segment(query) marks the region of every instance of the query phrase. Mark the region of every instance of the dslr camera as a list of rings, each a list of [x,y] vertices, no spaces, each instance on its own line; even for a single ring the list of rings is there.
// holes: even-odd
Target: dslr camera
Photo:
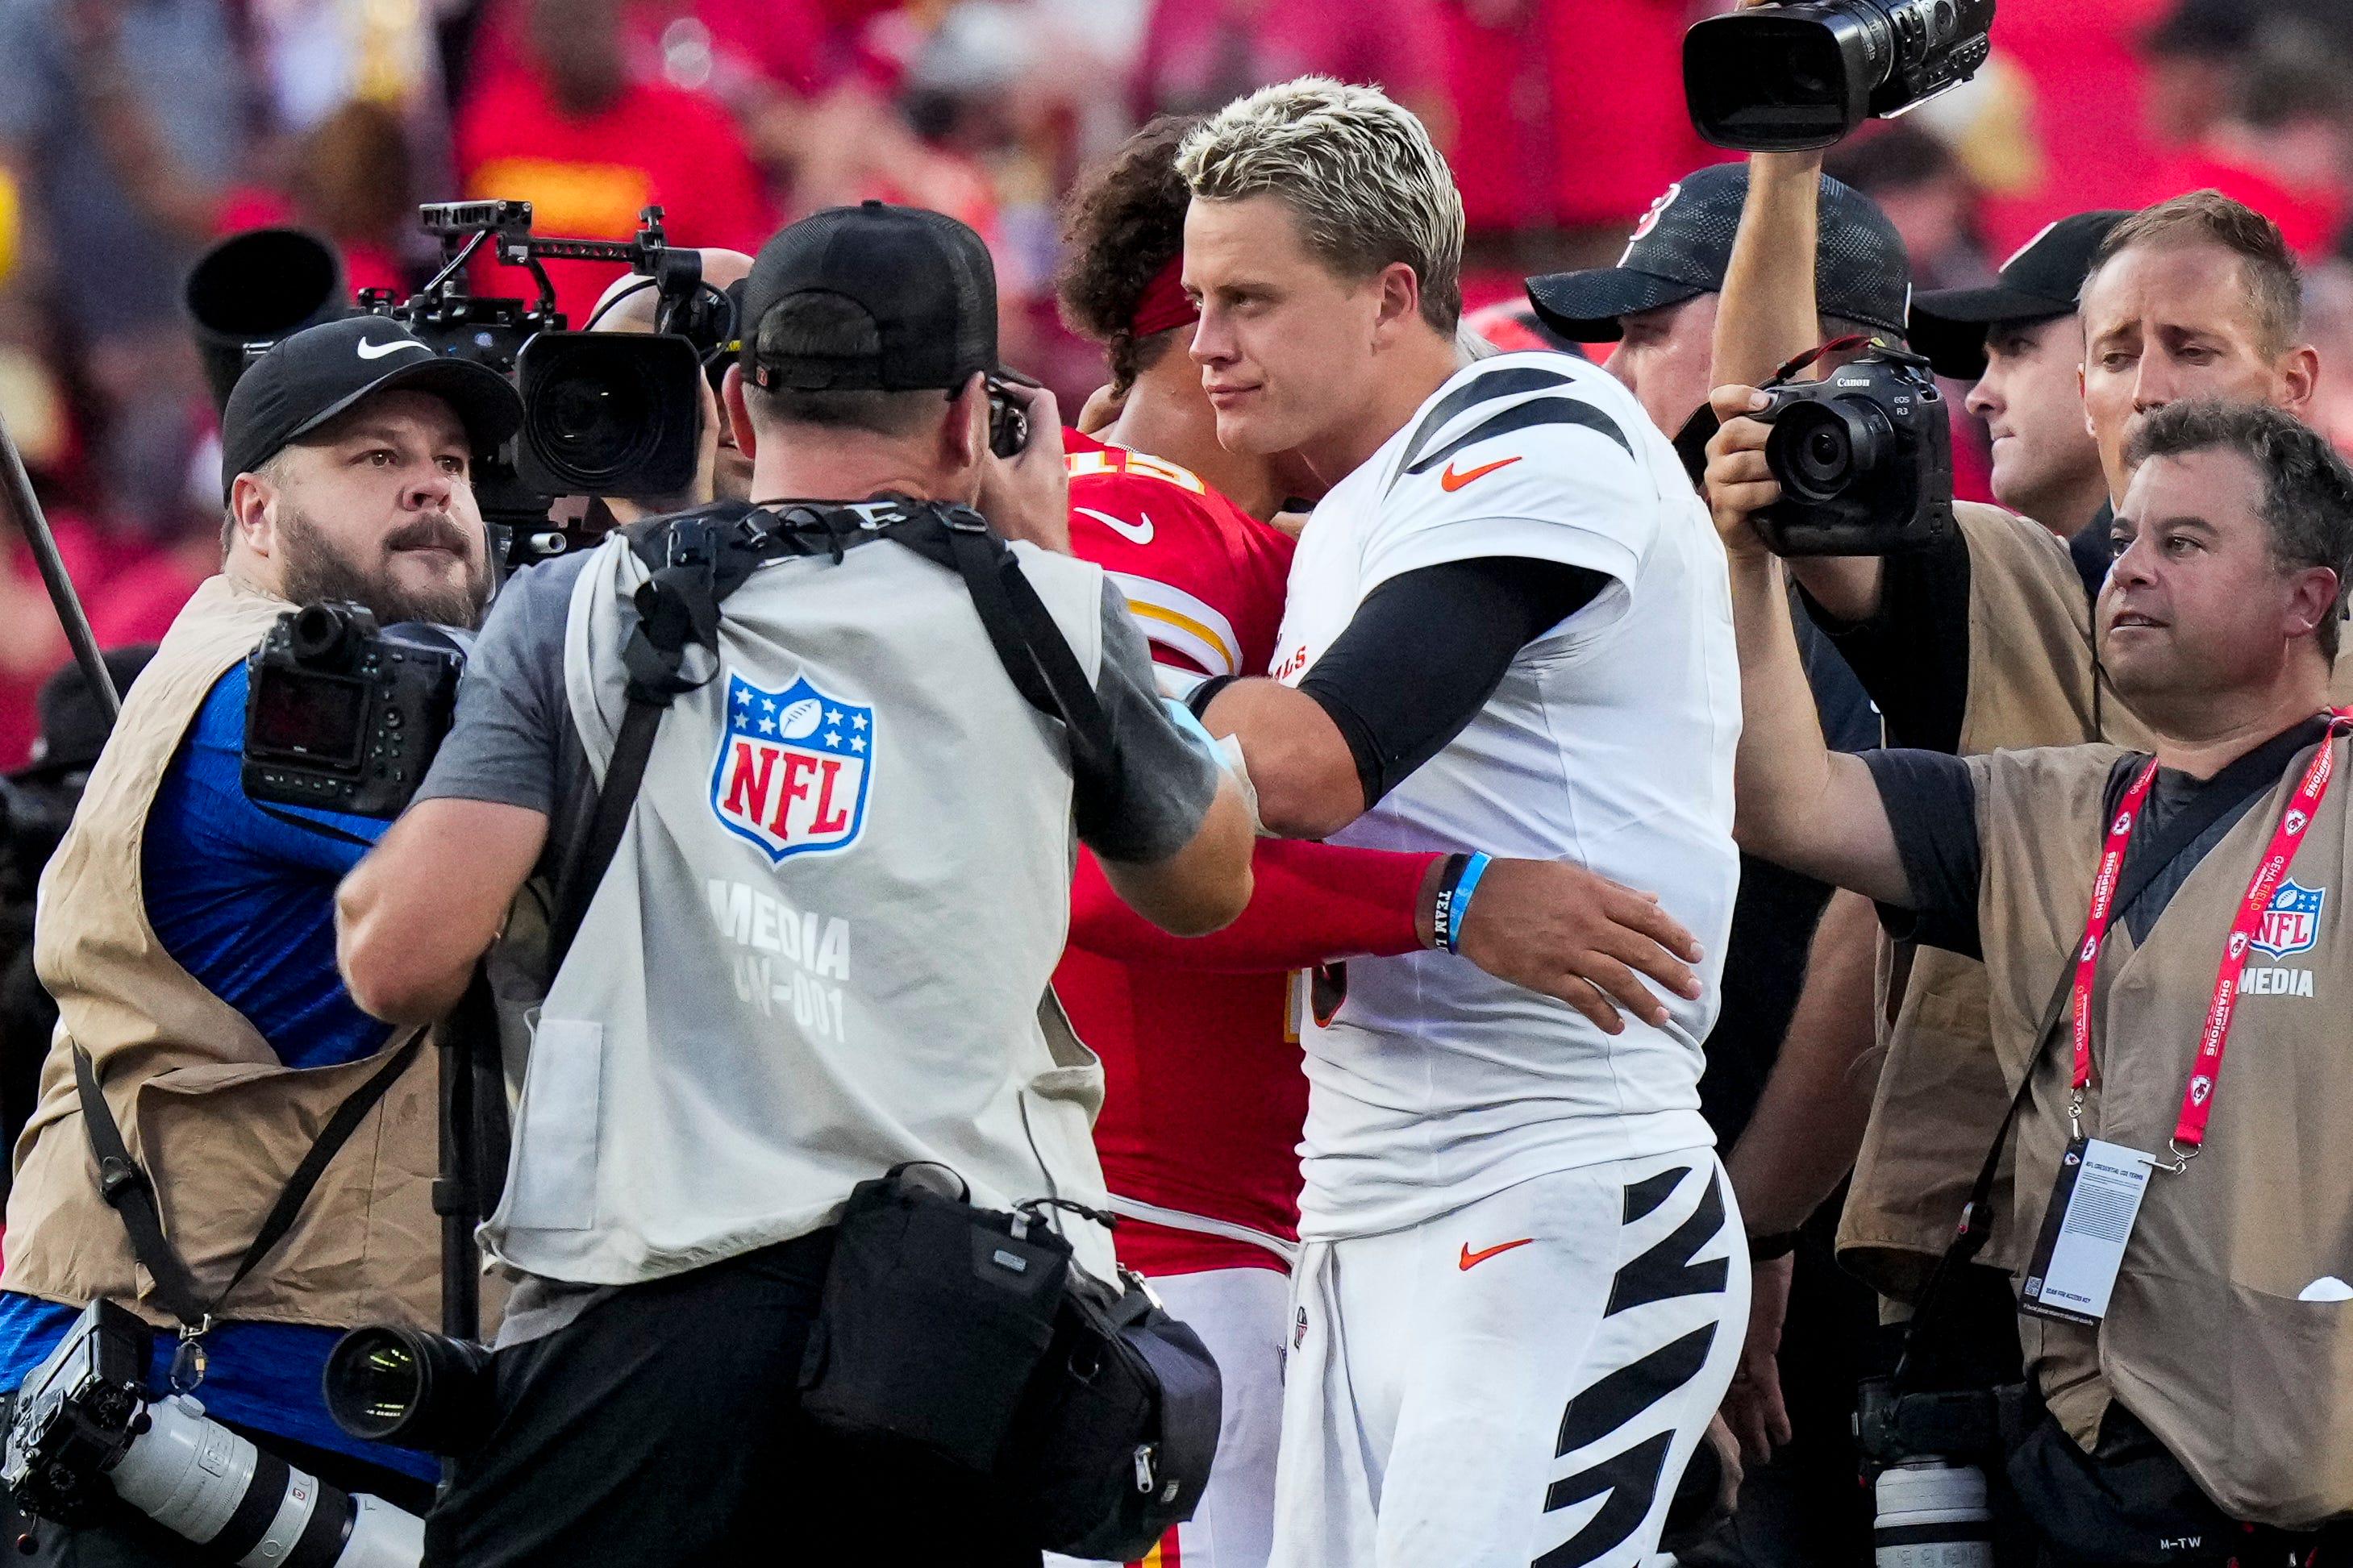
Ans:
[[[257,800],[382,818],[396,816],[412,797],[450,723],[465,652],[451,633],[414,623],[380,629],[372,612],[355,604],[327,601],[282,615],[248,661],[248,690],[242,780],[247,795]]]
[[[1776,0],[1764,5],[1700,21],[1684,37],[1683,67],[1687,102],[1694,126],[1703,137],[1717,146],[1751,151],[1804,150],[1830,146],[1872,116],[1894,116],[1970,79],[1988,58],[1996,0]]]
[[[1769,547],[1778,555],[1884,555],[1933,543],[1953,529],[1951,439],[1947,410],[1926,359],[1903,350],[1876,347],[1820,381],[1771,387],[1771,406],[1749,416],[1773,425],[1766,449],[1767,466],[1783,490],[1782,500],[1757,513],[1756,525]]]
[[[184,1393],[154,1396],[146,1386],[154,1331],[126,1309],[102,1300],[91,1302],[55,1351],[27,1375],[7,1416],[0,1454],[0,1484],[26,1520],[88,1527],[125,1506],[202,1547],[216,1561],[290,1568],[417,1568],[423,1551],[423,1521],[375,1497],[346,1493],[289,1464],[208,1417],[202,1404]],[[37,1549],[30,1527],[17,1545],[27,1553]]]

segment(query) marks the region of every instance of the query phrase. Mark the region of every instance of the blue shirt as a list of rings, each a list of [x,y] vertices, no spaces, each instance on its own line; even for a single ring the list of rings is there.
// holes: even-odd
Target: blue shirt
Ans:
[[[332,899],[337,883],[365,852],[364,846],[301,827],[263,811],[244,794],[240,776],[248,681],[241,661],[215,683],[159,785],[142,839],[142,878],[147,916],[165,951],[202,985],[244,1015],[288,1067],[317,1068],[355,1061],[383,1049],[391,1028],[360,1011],[344,990],[336,969]],[[324,1363],[342,1331],[305,1325],[224,1321],[207,1336],[208,1373],[196,1396],[220,1419],[432,1479],[438,1464],[426,1455],[350,1437],[326,1414],[322,1388]],[[81,1309],[15,1292],[0,1292],[0,1387],[14,1389],[53,1350]],[[387,829],[388,821],[280,806],[289,816],[325,823],[371,844]],[[176,1341],[159,1334],[152,1385],[162,1388]]]

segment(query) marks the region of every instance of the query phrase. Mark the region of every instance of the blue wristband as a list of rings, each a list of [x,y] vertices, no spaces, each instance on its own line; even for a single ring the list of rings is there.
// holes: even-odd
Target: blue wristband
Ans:
[[[1448,952],[1459,953],[1461,937],[1475,888],[1492,861],[1492,857],[1483,851],[1471,854],[1448,888],[1441,892],[1437,932]]]

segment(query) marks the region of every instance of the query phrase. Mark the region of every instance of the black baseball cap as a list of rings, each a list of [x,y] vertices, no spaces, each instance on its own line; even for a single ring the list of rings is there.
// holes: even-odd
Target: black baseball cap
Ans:
[[[1620,318],[1722,289],[1749,182],[1745,162],[1704,167],[1670,186],[1641,218],[1616,267],[1548,275],[1528,279],[1527,293],[1537,312],[1555,331],[1576,342],[1612,342],[1621,337]],[[1819,311],[1900,335],[1904,330],[1911,285],[1908,260],[1899,232],[1873,200],[1826,174],[1820,187],[1816,288]]]
[[[1913,304],[1910,338],[1913,348],[1928,357],[1937,374],[1971,383],[1985,374],[1987,330],[1994,324],[2045,321],[2074,313],[2094,252],[2111,230],[2130,213],[2116,208],[2074,214],[2047,226],[2003,265],[1994,284],[1981,288],[1930,291],[1917,296]]]
[[[445,400],[458,416],[478,455],[493,450],[516,432],[523,420],[521,397],[501,375],[480,363],[441,355],[390,318],[366,314],[311,327],[288,336],[255,362],[237,381],[222,413],[222,483],[225,502],[237,475],[255,470],[290,443],[324,425],[374,394],[396,388],[430,394]]]
[[[763,245],[745,284],[742,362],[746,378],[761,387],[809,391],[957,389],[976,373],[995,373],[998,368],[997,289],[993,262],[985,243],[971,227],[941,213],[871,202],[825,210],[794,222]],[[821,308],[828,331],[843,346],[829,354],[786,353],[778,347],[779,331],[805,303]]]

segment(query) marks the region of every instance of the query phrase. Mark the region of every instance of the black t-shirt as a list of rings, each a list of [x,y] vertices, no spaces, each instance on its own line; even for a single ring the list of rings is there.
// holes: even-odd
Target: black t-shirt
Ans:
[[[1778,1056],[1802,987],[1812,935],[1831,891],[1826,884],[1744,854],[1722,978],[1718,1021],[1704,1043],[1705,1068],[1699,1089],[1702,1112],[1723,1146],[1729,1147],[1745,1129]],[[1837,751],[1859,752],[1878,744],[1881,721],[1856,676],[1830,640],[1800,614],[1795,621],[1802,660],[1825,739]]]
[[[1935,752],[1889,749],[1864,756],[1886,810],[1911,890],[1908,909],[1882,910],[1892,935],[1981,958],[1978,910],[1984,865],[1972,775],[1963,759]],[[2160,769],[2128,843],[2123,875],[2128,882],[2136,876],[2135,852],[2162,836],[2184,811],[2202,805],[2219,814],[2116,912],[2137,943],[2144,941],[2171,898],[2208,853],[2284,775],[2295,756],[2327,732],[2324,719],[2303,721],[2203,780],[2173,769]],[[2136,752],[2119,760],[2109,778],[2105,801],[2112,811],[2146,756]]]
[[[1806,614],[1830,637],[1885,716],[1890,745],[1957,752],[1969,691],[1971,563],[1967,541],[1957,526],[1931,545],[1884,558],[1879,611],[1863,623],[1842,623],[1800,592]],[[2091,524],[2071,540],[2069,549],[2090,600],[2094,602],[2109,564],[2111,513],[2105,504]]]

